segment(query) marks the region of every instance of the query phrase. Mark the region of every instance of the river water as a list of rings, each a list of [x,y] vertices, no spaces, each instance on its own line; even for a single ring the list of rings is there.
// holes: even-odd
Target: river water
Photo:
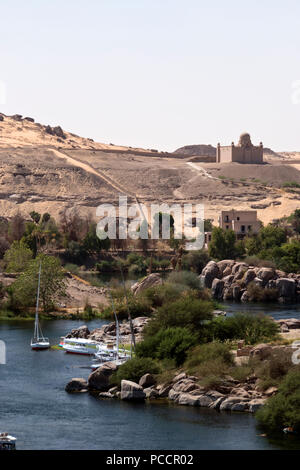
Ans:
[[[272,440],[262,436],[252,415],[244,413],[221,413],[211,410],[189,407],[179,407],[172,404],[158,403],[133,404],[116,401],[100,401],[87,393],[77,394],[67,394],[64,390],[66,383],[73,377],[88,377],[91,358],[83,356],[69,355],[60,350],[53,349],[38,352],[30,350],[30,341],[33,327],[32,322],[1,321],[0,326],[0,339],[6,342],[7,357],[6,364],[0,366],[0,431],[7,431],[18,438],[17,445],[18,449],[147,449],[157,450],[166,449],[264,449],[299,448],[300,444],[291,436],[282,435]],[[60,336],[81,325],[83,321],[61,320],[43,321],[43,330],[53,344],[57,344]],[[300,310],[293,307],[285,308],[283,317],[300,317]],[[102,321],[92,321],[88,323],[90,329],[101,326]],[[236,306],[227,304],[225,309],[234,310]],[[274,316],[281,315],[274,306]]]

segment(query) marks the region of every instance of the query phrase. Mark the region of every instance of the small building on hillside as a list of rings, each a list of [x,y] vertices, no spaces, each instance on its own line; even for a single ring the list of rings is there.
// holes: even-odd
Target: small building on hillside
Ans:
[[[233,143],[229,146],[221,146],[218,142],[216,153],[216,163],[234,163],[232,162],[251,164],[263,164],[263,145],[261,141],[259,146],[254,146],[251,141],[250,135],[247,133],[245,133],[240,136],[239,142],[237,146]]]
[[[257,218],[257,211],[248,211],[236,210],[232,209],[227,211],[221,211],[219,218],[219,225],[222,229],[227,230],[233,230],[235,233],[238,239],[244,238],[247,235],[254,234],[258,233],[261,227],[261,223]]]

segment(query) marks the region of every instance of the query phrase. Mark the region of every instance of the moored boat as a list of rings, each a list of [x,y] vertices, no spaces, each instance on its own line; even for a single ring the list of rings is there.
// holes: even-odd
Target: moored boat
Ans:
[[[74,354],[89,355],[93,355],[97,352],[97,348],[99,345],[99,343],[93,340],[81,338],[61,338],[59,344],[66,353]]]
[[[12,436],[7,433],[3,432],[4,433],[0,433],[0,450],[15,450],[16,448],[16,441],[17,439],[13,436]]]
[[[31,346],[32,350],[44,350],[49,348],[50,347],[50,343],[48,338],[44,337],[41,327],[39,323],[39,300],[40,290],[41,268],[41,264],[40,262],[38,277],[38,287],[37,292],[36,309],[35,316],[34,335],[32,339],[31,340]]]

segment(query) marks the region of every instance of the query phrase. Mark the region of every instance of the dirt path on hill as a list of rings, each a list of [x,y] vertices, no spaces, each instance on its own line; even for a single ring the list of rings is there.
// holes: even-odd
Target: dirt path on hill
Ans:
[[[215,177],[214,177],[207,172],[203,167],[199,166],[195,163],[191,162],[187,162],[185,163],[194,169],[200,172],[202,176],[203,176],[210,179],[219,181],[219,179]]]
[[[65,153],[62,152],[55,149],[51,149],[56,156],[65,160],[72,165],[80,168],[86,171],[99,177],[103,180],[109,185],[117,191],[122,194],[126,195],[135,199],[136,195],[133,194],[125,188],[118,183],[114,181],[109,177],[107,177],[101,170],[96,170],[91,166],[78,160],[71,157]]]
[[[118,192],[130,198],[134,199],[138,206],[143,219],[146,218],[137,195],[132,193],[126,188],[122,185],[106,175],[100,170],[96,170],[88,164],[69,156],[68,154],[62,152],[55,149],[51,149],[54,154],[58,157],[65,160],[72,165],[80,168],[87,172],[88,172],[100,178],[104,181],[110,186]],[[149,224],[149,219],[148,222]]]

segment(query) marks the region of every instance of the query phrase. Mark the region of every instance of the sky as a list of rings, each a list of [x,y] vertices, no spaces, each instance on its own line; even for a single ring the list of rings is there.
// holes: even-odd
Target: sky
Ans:
[[[300,150],[300,0],[99,0],[0,0],[0,111],[6,114],[20,114],[33,117],[40,123],[60,126],[69,131],[102,142],[172,151],[184,145],[195,144],[229,144],[237,141],[241,132],[250,132],[254,144],[263,141],[264,145],[275,150]]]

